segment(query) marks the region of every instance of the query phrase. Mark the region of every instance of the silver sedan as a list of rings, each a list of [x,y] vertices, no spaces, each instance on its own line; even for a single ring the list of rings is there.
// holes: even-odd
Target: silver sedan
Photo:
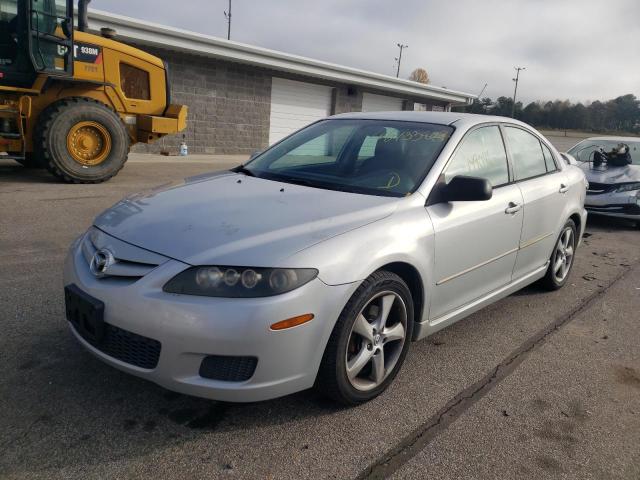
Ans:
[[[567,152],[578,160],[578,164],[583,170],[590,185],[585,202],[586,209],[595,214],[623,218],[636,221],[640,227],[640,138],[634,137],[611,137],[592,137],[579,142]],[[602,152],[608,157],[621,145],[628,150],[627,160],[619,163],[603,160],[597,162],[595,152]]]
[[[180,183],[130,196],[98,216],[90,229],[73,243],[64,267],[66,311],[72,333],[85,348],[107,364],[179,392],[214,399],[239,402],[269,399],[316,386],[319,391],[346,405],[370,400],[386,389],[401,368],[411,342],[419,340],[537,280],[554,290],[566,284],[587,218],[583,206],[587,184],[581,169],[564,164],[556,150],[533,128],[508,118],[429,112],[341,114],[315,123],[279,142],[237,169],[188,179]]]

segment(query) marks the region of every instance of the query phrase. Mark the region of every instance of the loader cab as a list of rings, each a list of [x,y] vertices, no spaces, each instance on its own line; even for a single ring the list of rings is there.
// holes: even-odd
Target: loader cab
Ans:
[[[0,0],[0,86],[28,88],[32,86],[37,74],[42,73],[52,76],[73,76],[73,0]]]

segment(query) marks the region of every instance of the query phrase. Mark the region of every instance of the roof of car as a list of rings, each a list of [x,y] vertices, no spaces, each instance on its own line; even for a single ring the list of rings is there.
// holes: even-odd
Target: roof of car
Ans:
[[[520,125],[529,126],[519,121],[508,117],[452,112],[414,111],[388,111],[386,112],[358,112],[346,113],[335,115],[329,118],[344,119],[360,119],[383,120],[410,121],[446,125],[452,125],[469,127],[477,124],[493,122],[506,122]]]
[[[597,141],[608,140],[625,142],[626,141],[640,141],[640,137],[622,136],[597,136],[595,137],[589,137],[582,140],[580,141]]]

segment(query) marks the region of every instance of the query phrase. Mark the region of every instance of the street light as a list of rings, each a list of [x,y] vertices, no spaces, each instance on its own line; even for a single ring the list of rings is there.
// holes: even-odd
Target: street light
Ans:
[[[228,11],[224,11],[224,15],[227,20],[228,26],[228,28],[227,39],[230,40],[231,24],[232,14],[231,12],[232,4],[231,0],[229,0],[228,5]]]
[[[526,67],[520,67],[519,66],[514,68],[517,72],[516,77],[512,79],[515,83],[512,108],[511,117],[515,119],[515,112],[516,98],[517,90],[519,79],[519,74],[521,70],[526,70]]]
[[[396,77],[399,77],[399,74],[402,56],[403,49],[408,48],[408,45],[404,45],[400,43],[398,43],[397,46],[399,47],[400,51],[399,56],[397,60],[397,66]]]

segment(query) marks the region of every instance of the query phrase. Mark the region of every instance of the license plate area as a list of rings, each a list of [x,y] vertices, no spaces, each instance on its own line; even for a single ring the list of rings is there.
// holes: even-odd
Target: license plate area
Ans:
[[[72,323],[80,335],[90,343],[95,345],[101,343],[104,338],[105,333],[104,312],[104,303],[83,291],[74,284],[65,287],[65,307],[67,320]]]

